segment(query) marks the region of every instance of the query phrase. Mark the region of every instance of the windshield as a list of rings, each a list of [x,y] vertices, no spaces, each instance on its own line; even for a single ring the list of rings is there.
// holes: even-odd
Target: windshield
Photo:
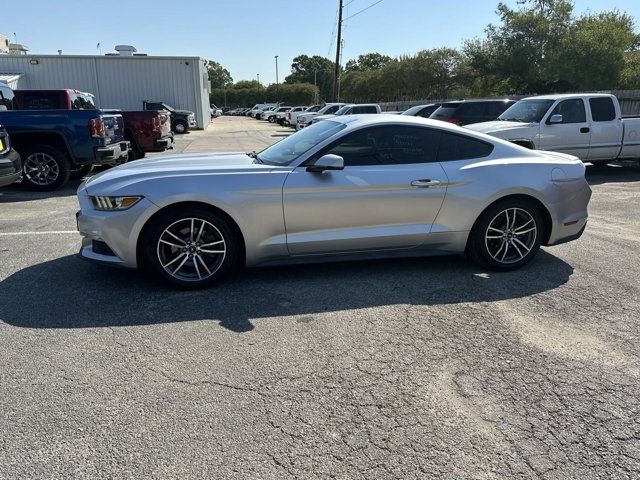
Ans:
[[[343,106],[335,112],[336,117],[337,116],[344,115],[352,108],[349,106]]]
[[[331,121],[324,121],[312,125],[292,135],[269,147],[257,154],[257,159],[261,162],[273,165],[287,165],[317,145],[346,127],[344,124]]]
[[[511,121],[528,123],[533,122],[539,123],[545,114],[554,102],[554,100],[538,99],[540,100],[532,99],[530,100],[520,100],[503,112],[498,118],[498,120],[507,121]]]
[[[170,106],[164,103],[161,103],[162,107],[168,111],[172,112],[173,111],[175,110]]]

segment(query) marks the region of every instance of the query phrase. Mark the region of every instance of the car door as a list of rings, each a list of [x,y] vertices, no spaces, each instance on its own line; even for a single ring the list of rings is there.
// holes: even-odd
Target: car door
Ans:
[[[587,118],[584,100],[581,98],[569,98],[561,101],[554,107],[541,124],[540,133],[540,149],[545,150],[556,151],[573,155],[585,160],[587,159],[591,141],[590,124]],[[554,115],[562,115],[562,123],[551,123],[551,117]]]
[[[293,255],[322,254],[385,249],[409,248],[424,243],[445,197],[447,177],[437,159],[440,131],[424,127],[390,125],[364,128],[346,135],[311,158],[310,163],[324,154],[340,155],[344,160],[344,170],[325,171],[321,173],[308,172],[305,165],[297,167],[288,176],[283,187],[283,201],[288,250]]]
[[[591,116],[591,136],[588,160],[611,160],[617,157],[622,141],[623,130],[621,117],[617,113],[612,97],[594,97],[589,99],[588,103]]]

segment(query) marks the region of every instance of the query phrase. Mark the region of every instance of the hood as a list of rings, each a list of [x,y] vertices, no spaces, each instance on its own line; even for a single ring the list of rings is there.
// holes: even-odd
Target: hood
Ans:
[[[143,194],[147,192],[127,191],[127,187],[136,184],[159,178],[193,176],[220,174],[258,172],[273,169],[273,165],[258,164],[254,163],[254,159],[242,152],[232,152],[230,153],[182,154],[137,160],[110,169],[91,177],[80,187],[79,191],[84,189],[89,195],[138,194]]]
[[[182,115],[195,115],[195,113],[191,111],[183,110],[174,110],[173,113],[176,113]]]
[[[491,135],[500,133],[501,132],[510,132],[527,129],[535,128],[539,127],[537,123],[530,123],[495,120],[497,121],[484,122],[466,125],[463,127],[475,131]]]

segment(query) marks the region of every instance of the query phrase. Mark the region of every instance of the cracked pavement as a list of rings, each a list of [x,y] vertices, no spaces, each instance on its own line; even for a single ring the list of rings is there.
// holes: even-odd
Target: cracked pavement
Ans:
[[[631,479],[640,478],[640,294],[640,170],[610,166],[602,171],[587,169],[593,191],[588,228],[580,241],[546,249],[524,270],[501,274],[483,271],[460,256],[271,268],[245,271],[215,288],[197,292],[173,291],[157,281],[135,273],[96,266],[76,259],[80,236],[74,235],[75,184],[53,195],[28,192],[15,185],[0,192],[0,478],[38,478],[407,479],[414,478]],[[283,128],[243,118],[222,118],[206,131],[179,140],[178,150],[233,150],[239,137],[255,138],[255,149],[268,139],[277,140]]]

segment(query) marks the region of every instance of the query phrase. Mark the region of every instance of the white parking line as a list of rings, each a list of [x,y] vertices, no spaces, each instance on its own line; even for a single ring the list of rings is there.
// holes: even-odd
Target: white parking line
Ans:
[[[0,232],[0,236],[10,236],[31,235],[36,235],[59,234],[79,234],[78,230],[73,230],[67,231],[61,230],[59,231],[38,231],[16,232]]]

